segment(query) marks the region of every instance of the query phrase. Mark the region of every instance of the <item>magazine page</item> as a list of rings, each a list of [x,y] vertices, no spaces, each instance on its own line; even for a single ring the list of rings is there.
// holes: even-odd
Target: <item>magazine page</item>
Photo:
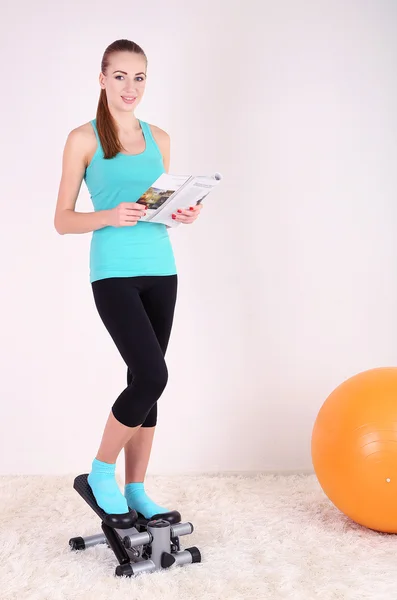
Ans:
[[[145,205],[147,209],[147,213],[146,216],[141,218],[140,221],[151,221],[157,213],[184,184],[189,181],[190,177],[188,176],[179,176],[163,173],[141,197],[137,201],[137,203]]]
[[[150,220],[151,222],[164,224],[170,227],[175,227],[181,224],[172,219],[172,215],[178,208],[187,209],[191,206],[202,202],[206,197],[218,184],[222,177],[218,172],[212,176],[199,176],[188,178],[184,185],[179,188],[173,195],[170,195],[167,202],[162,204],[161,208],[157,210]]]

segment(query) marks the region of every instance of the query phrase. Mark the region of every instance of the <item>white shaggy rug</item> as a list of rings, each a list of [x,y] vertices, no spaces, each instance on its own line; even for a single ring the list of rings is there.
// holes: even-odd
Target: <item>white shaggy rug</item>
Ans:
[[[394,600],[397,596],[397,541],[394,535],[377,533],[356,525],[339,512],[324,495],[314,475],[209,475],[188,476],[146,476],[146,490],[159,504],[179,509],[183,521],[191,521],[195,528],[193,534],[180,537],[181,549],[196,545],[202,553],[202,562],[139,575],[134,578],[119,578],[114,575],[117,561],[111,549],[104,544],[76,552],[69,549],[68,541],[72,537],[101,533],[99,518],[72,487],[74,477],[26,476],[0,477],[0,600],[268,600],[288,599],[293,600]]]

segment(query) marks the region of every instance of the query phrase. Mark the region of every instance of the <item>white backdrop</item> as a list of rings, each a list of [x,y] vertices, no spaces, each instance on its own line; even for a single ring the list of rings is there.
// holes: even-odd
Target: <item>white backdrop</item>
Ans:
[[[159,416],[149,473],[311,470],[310,441],[312,426],[320,406],[336,385],[359,371],[378,366],[397,365],[397,219],[396,196],[397,132],[397,4],[391,0],[281,0],[213,1],[146,1],[138,4],[121,0],[115,6],[104,0],[62,3],[26,2],[10,4],[0,20],[2,68],[1,118],[1,261],[2,267],[0,473],[53,474],[89,472],[112,403],[126,384],[126,368],[95,309],[88,277],[88,254],[91,234],[58,236],[53,225],[63,149],[69,131],[95,117],[99,91],[98,76],[102,54],[108,44],[124,36],[141,44],[149,58],[147,91],[136,115],[169,131],[172,142],[171,172],[187,174],[220,171],[225,178],[193,226],[181,226],[171,234],[179,272],[178,303],[168,353],[169,383],[159,402]],[[91,200],[83,182],[76,210],[92,211]],[[117,469],[123,472],[122,454]]]

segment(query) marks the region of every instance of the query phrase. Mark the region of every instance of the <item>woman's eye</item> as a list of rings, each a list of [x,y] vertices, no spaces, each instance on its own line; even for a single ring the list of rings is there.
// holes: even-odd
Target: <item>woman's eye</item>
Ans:
[[[140,77],[134,78],[137,80],[141,82],[144,81],[144,78],[139,76]],[[114,77],[117,79],[122,78],[125,78],[121,75],[119,75]]]

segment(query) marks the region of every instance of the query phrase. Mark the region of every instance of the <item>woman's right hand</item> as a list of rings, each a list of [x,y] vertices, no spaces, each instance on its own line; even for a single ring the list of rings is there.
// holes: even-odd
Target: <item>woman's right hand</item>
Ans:
[[[146,215],[146,206],[135,202],[122,202],[117,207],[108,210],[107,221],[107,225],[115,227],[131,226],[135,226],[142,216]]]

